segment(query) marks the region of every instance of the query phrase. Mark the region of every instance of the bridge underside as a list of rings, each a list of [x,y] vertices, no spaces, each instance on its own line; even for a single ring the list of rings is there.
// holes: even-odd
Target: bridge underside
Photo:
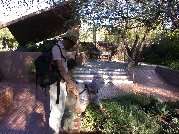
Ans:
[[[16,39],[18,43],[22,46],[28,43],[43,41],[44,40],[61,34],[65,32],[71,27],[79,21],[75,18],[78,18],[78,14],[76,12],[75,3],[74,5],[74,0],[72,0],[68,2],[63,2],[53,7],[39,11],[36,12],[17,19],[2,25],[0,25],[0,28],[7,27]]]

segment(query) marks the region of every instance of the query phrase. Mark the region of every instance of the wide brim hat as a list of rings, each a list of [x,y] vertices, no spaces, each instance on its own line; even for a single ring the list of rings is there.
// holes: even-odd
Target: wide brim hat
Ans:
[[[78,32],[74,30],[68,30],[63,36],[62,34],[62,38],[64,38],[68,39],[72,41],[73,41],[76,45],[79,38],[79,32]]]

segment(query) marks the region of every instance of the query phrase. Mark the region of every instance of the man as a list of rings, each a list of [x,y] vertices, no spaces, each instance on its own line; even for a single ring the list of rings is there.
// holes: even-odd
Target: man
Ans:
[[[51,113],[50,111],[49,126],[50,128],[49,133],[52,134],[58,134],[59,132],[59,128],[61,125],[61,121],[63,114],[65,106],[66,96],[67,96],[67,92],[71,92],[72,93],[76,96],[77,100],[79,96],[76,85],[73,82],[68,74],[67,61],[67,53],[66,51],[70,49],[75,45],[77,44],[77,41],[79,37],[79,35],[78,31],[74,30],[68,30],[62,37],[63,41],[58,41],[58,45],[54,45],[52,49],[53,61],[56,66],[57,69],[62,77],[64,81],[65,82],[60,82],[60,93],[59,97],[60,103],[56,105],[57,90],[53,90],[52,88],[57,88],[52,86],[54,86],[54,84],[50,86],[51,90],[49,91],[50,93],[50,107]]]

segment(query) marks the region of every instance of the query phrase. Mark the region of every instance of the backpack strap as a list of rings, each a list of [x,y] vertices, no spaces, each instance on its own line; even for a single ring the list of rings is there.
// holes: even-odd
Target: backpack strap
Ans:
[[[74,61],[75,60],[76,63],[77,61],[77,50],[75,56],[75,57]]]
[[[65,63],[67,59],[65,57],[62,53],[61,47],[57,44],[59,43],[55,43],[55,45],[57,45],[60,50],[61,56],[65,61]]]
[[[61,77],[59,77],[59,80],[57,82],[57,95],[56,104],[59,104],[59,100],[60,90],[60,85]],[[61,55],[61,56],[65,61],[65,63],[67,59],[65,57],[62,53],[61,47],[57,44],[59,43],[55,43],[55,45],[57,45],[60,51]]]
[[[57,95],[56,104],[59,104],[59,100],[60,90],[60,83],[61,79],[60,78],[57,82]]]

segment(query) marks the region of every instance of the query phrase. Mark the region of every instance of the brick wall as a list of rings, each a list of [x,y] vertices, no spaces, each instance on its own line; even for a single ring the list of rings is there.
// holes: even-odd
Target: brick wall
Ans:
[[[14,82],[28,82],[29,80],[29,75],[27,67],[31,60],[39,56],[40,54],[40,52],[0,52],[0,72],[2,73],[3,79],[4,80],[6,80]]]
[[[28,65],[31,61],[31,60],[36,58],[42,53],[38,52],[0,52],[0,80],[1,78],[1,73],[4,80],[6,80],[14,82],[27,82],[32,80],[32,76],[28,74]],[[77,58],[78,65],[80,65],[84,64],[85,60],[85,55],[82,53],[81,52]]]
[[[4,116],[4,115],[10,111],[13,107],[13,92],[12,87],[8,86],[4,86],[6,85],[0,87],[0,117]]]
[[[0,82],[3,78],[1,71],[0,72]]]

